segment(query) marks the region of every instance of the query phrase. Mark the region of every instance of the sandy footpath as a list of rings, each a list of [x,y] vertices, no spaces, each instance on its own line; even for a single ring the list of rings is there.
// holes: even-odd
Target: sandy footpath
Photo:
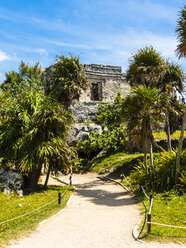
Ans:
[[[162,248],[167,247],[171,248],[182,247],[186,247],[183,245],[174,244],[146,243],[141,243],[134,240],[132,236],[132,230],[141,217],[140,216],[138,207],[133,199],[126,193],[122,187],[109,182],[104,182],[98,179],[95,174],[86,174],[82,175],[73,175],[73,183],[77,189],[70,200],[69,204],[63,211],[41,223],[36,230],[32,232],[29,236],[17,241],[13,242],[9,248],[90,248],[111,248],[144,247],[153,248],[160,247]],[[68,176],[59,178],[67,182],[68,182]]]

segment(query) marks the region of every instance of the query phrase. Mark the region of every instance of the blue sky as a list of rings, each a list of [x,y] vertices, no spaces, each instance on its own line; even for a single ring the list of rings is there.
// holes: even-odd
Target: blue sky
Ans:
[[[31,65],[38,61],[41,63],[42,67],[46,67],[50,65],[54,62],[56,55],[67,55],[70,53],[80,57],[80,62],[90,64],[121,65],[124,73],[129,64],[129,58],[139,49],[151,45],[165,58],[175,62],[181,65],[185,73],[186,71],[186,63],[184,59],[178,60],[175,53],[177,43],[175,31],[178,17],[178,13],[185,3],[185,0],[80,0],[0,0],[0,80],[4,80],[4,73],[13,70],[17,70],[21,60]]]

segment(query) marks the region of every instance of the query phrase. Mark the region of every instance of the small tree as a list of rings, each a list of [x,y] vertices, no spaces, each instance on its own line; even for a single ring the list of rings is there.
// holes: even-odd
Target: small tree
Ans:
[[[54,171],[62,169],[65,166],[70,165],[68,160],[71,156],[72,152],[66,141],[66,136],[69,125],[71,121],[71,117],[69,113],[61,109],[61,105],[54,101],[50,97],[32,90],[32,91],[23,92],[16,98],[11,96],[3,98],[1,94],[0,122],[0,155],[6,161],[19,170],[23,172],[23,174],[27,175],[28,181],[28,186],[33,190],[37,185],[41,171],[42,165]]]
[[[42,69],[38,61],[35,65],[31,66],[28,65],[22,61],[19,67],[18,72],[13,71],[6,73],[5,74],[6,78],[4,82],[1,86],[2,91],[7,91],[11,94],[15,96],[20,93],[24,90],[36,89],[38,91],[44,92],[44,87],[46,83],[45,73]]]

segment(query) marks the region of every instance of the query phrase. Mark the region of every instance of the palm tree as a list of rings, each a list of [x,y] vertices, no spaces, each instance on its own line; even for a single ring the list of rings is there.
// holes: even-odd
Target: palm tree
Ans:
[[[127,128],[131,137],[137,138],[144,151],[144,160],[146,171],[148,173],[147,162],[147,153],[150,152],[151,164],[152,170],[153,172],[153,157],[152,148],[153,138],[152,131],[155,126],[157,129],[158,122],[162,120],[161,113],[159,107],[160,96],[158,95],[158,91],[154,88],[148,88],[145,86],[139,86],[132,89],[131,93],[123,100],[122,107],[122,115],[127,125]]]
[[[71,115],[62,109],[60,104],[54,101],[50,96],[46,96],[42,93],[32,90],[30,91],[24,91],[17,97],[1,95],[0,122],[0,157],[3,157],[5,161],[21,171],[26,175],[27,175],[29,187],[33,190],[37,185],[41,171],[42,165],[48,166],[49,170],[57,171],[61,169],[65,166],[69,166],[69,159],[73,153],[72,149],[67,145],[66,136],[71,120]]]
[[[165,62],[161,57],[153,48],[154,47],[145,47],[145,48],[138,50],[136,54],[134,54],[130,60],[130,63],[129,68],[127,72],[126,78],[132,87],[139,85],[144,85],[147,87],[156,87],[156,86],[160,79],[163,75],[166,68],[166,66]]]
[[[184,58],[186,55],[186,6],[185,4],[183,8],[180,12],[180,15],[177,23],[176,34],[177,32],[178,43],[177,47],[176,52],[179,58]]]
[[[46,96],[44,91],[45,81],[45,75],[38,62],[33,66],[29,66],[22,62],[18,72],[13,71],[6,74],[6,80],[2,87],[2,93],[0,97],[0,157],[3,157],[5,161],[23,172],[28,177],[28,183],[31,188],[36,188],[41,171],[42,164],[49,168],[47,172],[60,170],[65,166],[69,166],[69,158],[73,156],[74,153],[71,147],[68,146],[66,139],[68,129],[72,121],[71,114],[64,110],[59,103],[54,100],[50,95]],[[45,185],[47,185],[48,176],[47,175]]]
[[[46,92],[52,94],[54,97],[56,99],[61,103],[67,108],[72,104],[74,100],[78,100],[82,89],[86,89],[87,85],[87,82],[84,77],[82,67],[79,61],[79,58],[71,55],[69,57],[61,56],[57,56],[56,62],[51,66],[48,68],[47,73],[47,83]]]
[[[14,95],[19,94],[23,89],[26,90],[31,90],[29,89],[34,88],[37,90],[42,92],[46,83],[45,71],[43,70],[38,62],[31,66],[27,64],[22,61],[19,67],[18,72],[13,71],[6,73],[5,74],[6,78],[4,82],[2,83],[1,88],[4,91],[9,90],[9,94],[10,93]]]
[[[186,56],[186,6],[185,4],[183,8],[180,12],[180,15],[178,21],[176,31],[178,39],[179,44],[178,45],[176,51],[179,58],[185,58]],[[186,109],[185,107],[182,124],[181,133],[179,141],[178,150],[176,158],[176,167],[175,182],[176,187],[177,185],[178,177],[180,165],[180,161],[182,148],[183,141],[185,128],[186,126]]]
[[[182,110],[180,105],[178,101],[176,101],[176,92],[182,93],[183,89],[183,83],[184,77],[183,72],[180,66],[173,63],[166,62],[166,69],[163,76],[157,85],[157,86],[160,90],[161,95],[162,94],[167,94],[166,102],[163,102],[163,107],[165,111],[166,121],[166,128],[165,128],[167,135],[167,147],[168,151],[172,151],[171,140],[171,131],[170,124],[172,127],[172,123],[170,123],[170,115],[175,116],[174,120],[176,120],[178,115],[182,115]]]

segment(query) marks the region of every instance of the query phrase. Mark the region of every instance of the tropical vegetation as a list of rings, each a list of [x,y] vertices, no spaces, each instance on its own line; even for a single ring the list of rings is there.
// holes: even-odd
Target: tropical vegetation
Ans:
[[[56,173],[71,165],[73,158],[77,157],[74,148],[70,147],[67,141],[67,134],[72,122],[72,115],[58,102],[59,98],[53,94],[46,93],[47,86],[46,74],[37,62],[34,66],[30,66],[21,61],[18,72],[13,71],[6,74],[6,78],[1,87],[2,91],[0,97],[1,106],[0,111],[0,156],[3,160],[3,164],[11,168],[16,169],[22,172],[24,176],[25,186],[33,189],[37,187],[38,182],[41,172],[42,167],[48,170],[45,186],[47,186],[49,173],[52,171]],[[69,64],[74,66],[69,73],[62,75],[66,83],[69,79],[69,74],[73,78],[73,72],[76,76],[76,81],[71,81],[75,90],[76,98],[80,91],[81,83],[76,91],[76,86],[79,82],[78,80],[82,81],[83,85],[87,82],[78,74],[81,68],[77,58],[72,57],[67,59],[63,57],[63,66],[68,72]],[[68,89],[72,86],[64,85],[64,90],[68,92],[65,97],[72,91]],[[78,64],[79,71],[75,70]],[[65,60],[69,62],[64,65]],[[60,61],[57,65],[60,66]]]
[[[82,66],[79,61],[79,58],[75,56],[70,55],[69,57],[61,56],[57,56],[55,63],[48,68],[47,73],[47,79],[46,90],[47,94],[50,94],[67,108],[75,101],[73,100],[78,100],[82,89],[86,89],[87,85],[87,82],[83,74]]]

